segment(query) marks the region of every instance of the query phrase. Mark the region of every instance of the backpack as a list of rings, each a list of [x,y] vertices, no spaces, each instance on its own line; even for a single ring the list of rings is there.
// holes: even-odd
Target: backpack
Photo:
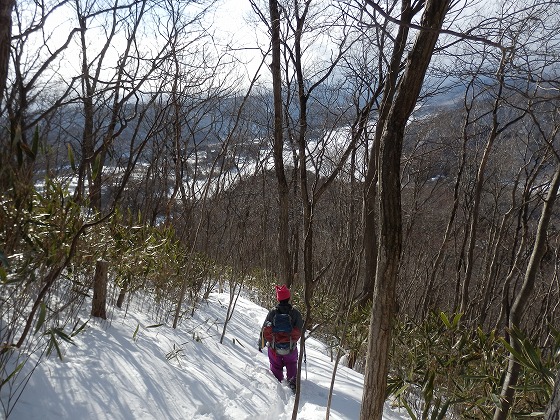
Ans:
[[[272,324],[273,340],[272,346],[275,350],[277,354],[282,355],[286,355],[290,353],[293,349],[293,345],[292,341],[291,334],[293,328],[292,323],[292,318],[290,314],[280,313],[276,312],[273,318]],[[285,333],[290,337],[290,341],[285,343],[276,343],[276,337],[278,333]]]

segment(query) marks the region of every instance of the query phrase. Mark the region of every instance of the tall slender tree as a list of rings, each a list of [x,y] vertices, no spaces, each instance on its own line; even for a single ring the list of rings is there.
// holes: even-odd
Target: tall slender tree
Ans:
[[[395,311],[396,285],[398,277],[402,243],[402,222],[400,170],[403,138],[406,124],[415,105],[445,17],[451,1],[430,0],[413,4],[406,0],[401,3],[401,12],[404,16],[424,6],[421,26],[407,60],[404,72],[397,85],[394,97],[390,91],[384,92],[382,108],[386,107],[386,118],[380,120],[379,134],[379,193],[378,197],[379,217],[379,245],[369,334],[363,397],[362,401],[361,420],[381,419],[386,390],[392,319]],[[366,266],[376,262],[366,259]],[[398,63],[390,63],[396,66],[401,64],[399,59]]]
[[[5,92],[9,63],[11,40],[12,16],[12,11],[15,4],[15,0],[0,0],[0,117],[2,114],[2,103]]]
[[[283,155],[284,147],[284,133],[282,87],[281,56],[280,17],[280,8],[277,0],[269,0],[271,49],[272,60],[271,65],[274,117],[273,140],[273,148],[274,166],[277,182],[279,205],[278,250],[280,256],[279,261],[279,277],[289,288],[292,284],[294,272],[292,262],[292,255],[289,244],[289,220],[290,198],[289,187],[286,174]]]

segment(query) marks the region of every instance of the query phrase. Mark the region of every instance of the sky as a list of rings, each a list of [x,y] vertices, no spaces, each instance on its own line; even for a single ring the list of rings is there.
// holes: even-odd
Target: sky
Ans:
[[[290,420],[295,398],[287,386],[278,382],[269,371],[267,356],[257,350],[257,339],[268,310],[243,297],[239,297],[223,343],[220,339],[229,301],[229,293],[213,293],[200,306],[194,316],[183,320],[176,330],[167,324],[158,326],[150,316],[157,308],[145,298],[136,297],[123,309],[109,306],[107,321],[92,317],[83,331],[74,338],[75,345],[63,344],[63,361],[59,360],[54,353],[39,364],[10,415],[9,420],[92,419],[130,420],[134,419],[231,420],[257,419],[262,420]],[[298,419],[305,420],[324,419],[333,366],[324,344],[310,337],[306,343],[307,351],[306,363],[302,368],[302,380]],[[339,365],[335,383],[330,420],[359,419],[363,380],[363,375]],[[394,411],[386,404],[383,420],[408,420],[404,410]],[[89,319],[89,302],[83,309],[83,320]],[[3,390],[2,401],[7,401]]]

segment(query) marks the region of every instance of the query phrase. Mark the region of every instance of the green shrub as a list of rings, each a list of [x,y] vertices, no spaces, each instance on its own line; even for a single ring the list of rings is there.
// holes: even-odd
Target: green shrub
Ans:
[[[499,397],[510,349],[506,341],[493,331],[486,333],[480,329],[470,330],[460,322],[460,314],[449,318],[443,313],[437,314],[433,313],[422,323],[415,323],[409,320],[396,322],[391,353],[391,366],[387,392],[394,404],[406,408],[412,418],[432,419],[447,418],[492,418],[494,409],[499,402]],[[551,334],[555,337],[553,346],[546,352],[541,351],[518,331],[512,332],[511,337],[522,342],[523,353],[515,355],[522,367],[512,413],[513,419],[531,415],[540,415],[549,400],[553,385],[553,373],[558,369],[558,333],[551,327]]]

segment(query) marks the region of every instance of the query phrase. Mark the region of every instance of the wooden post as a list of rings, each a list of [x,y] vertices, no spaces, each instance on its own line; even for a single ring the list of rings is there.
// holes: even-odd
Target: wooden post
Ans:
[[[93,287],[94,289],[91,315],[94,317],[98,317],[103,319],[107,319],[106,310],[107,284],[108,262],[103,260],[98,260],[96,264]]]

